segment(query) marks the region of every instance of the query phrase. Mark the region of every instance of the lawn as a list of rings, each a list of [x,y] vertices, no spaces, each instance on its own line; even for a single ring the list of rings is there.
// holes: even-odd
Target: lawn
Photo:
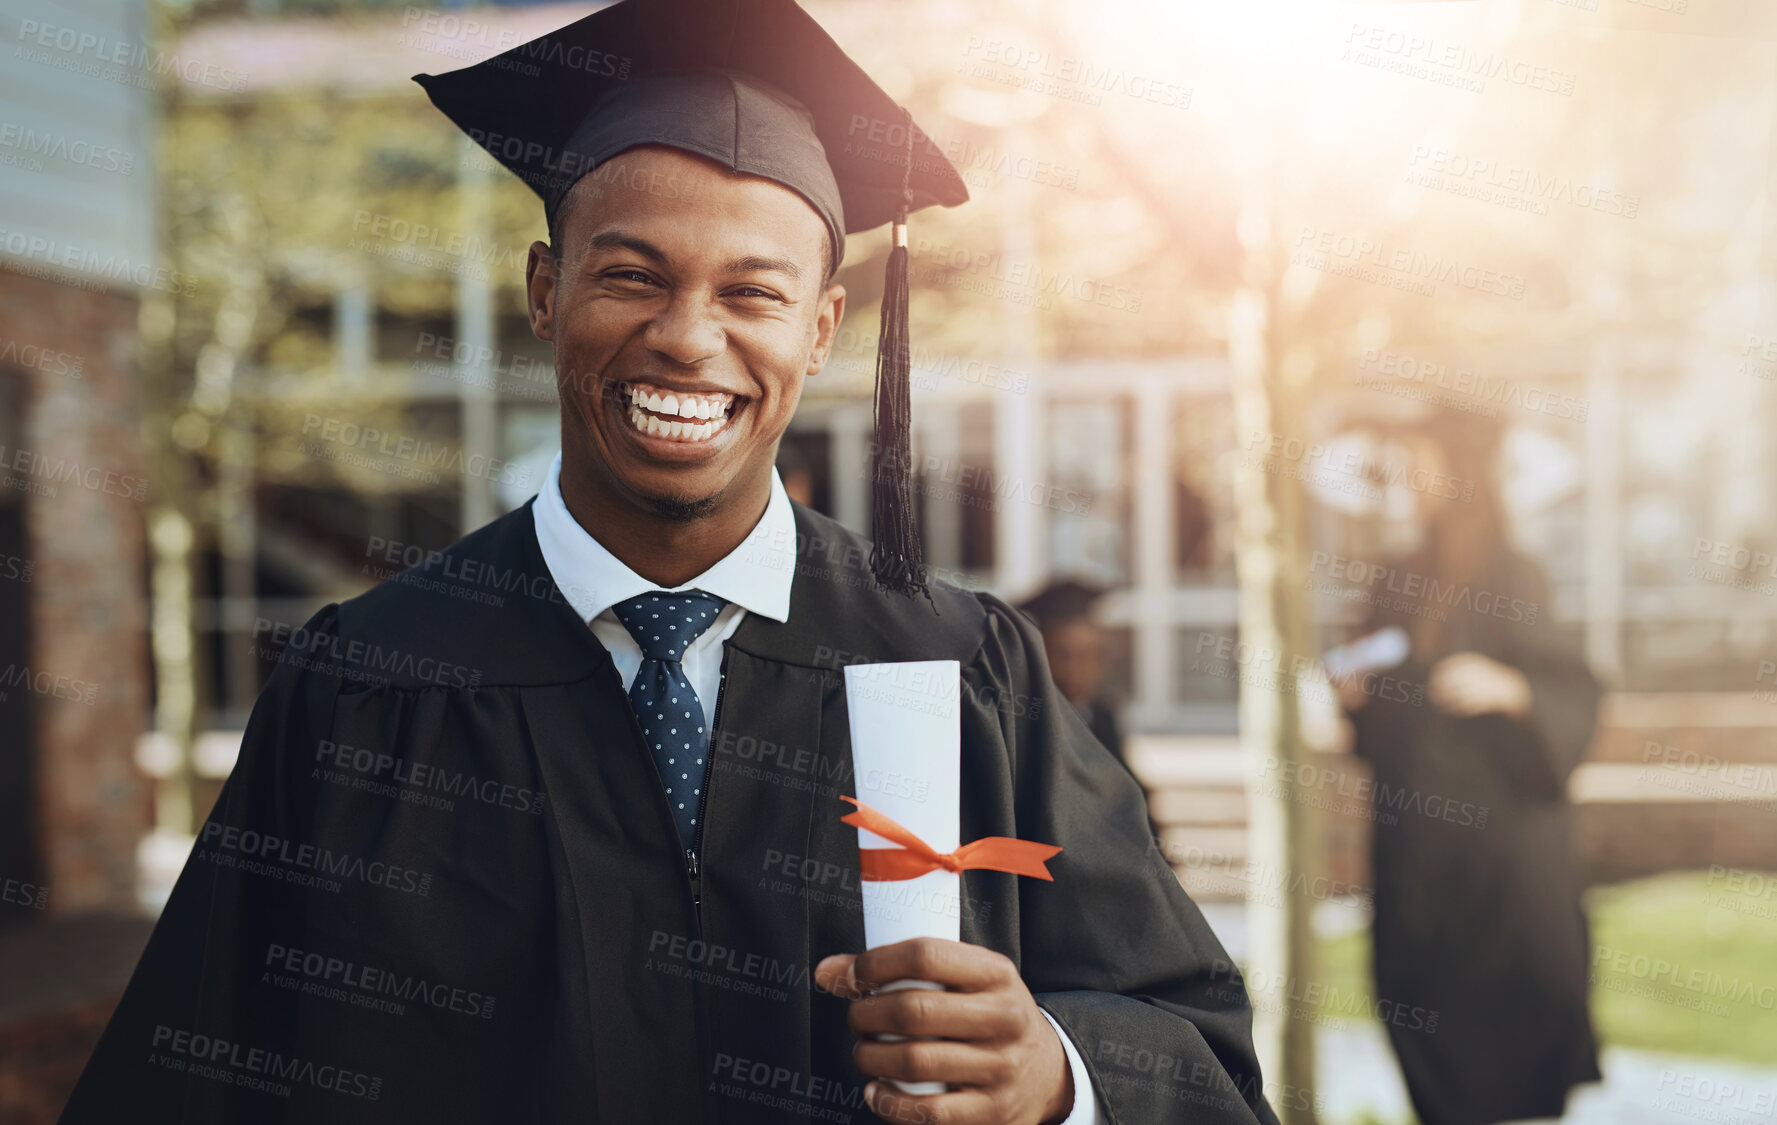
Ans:
[[[1591,1000],[1595,1026],[1602,1044],[1675,1054],[1711,1057],[1777,1066],[1777,888],[1777,876],[1729,876],[1719,870],[1713,879],[1707,871],[1674,873],[1591,890],[1585,900],[1594,946]],[[1369,933],[1361,931],[1321,943],[1316,977],[1333,993],[1370,995]]]

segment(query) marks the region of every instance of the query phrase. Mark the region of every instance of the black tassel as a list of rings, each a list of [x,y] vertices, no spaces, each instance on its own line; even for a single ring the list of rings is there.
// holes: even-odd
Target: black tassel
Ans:
[[[909,187],[913,131],[911,116],[903,109],[908,144],[903,174],[901,204],[892,227],[893,243],[888,260],[881,309],[876,370],[872,465],[872,533],[874,542],[870,562],[876,582],[885,590],[910,596],[918,592],[931,602],[913,495],[913,469],[911,447],[911,413],[909,305],[909,255],[905,222],[912,203]]]

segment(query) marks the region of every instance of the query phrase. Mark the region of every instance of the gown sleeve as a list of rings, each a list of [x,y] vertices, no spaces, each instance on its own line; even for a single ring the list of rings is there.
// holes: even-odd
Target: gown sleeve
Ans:
[[[1584,759],[1592,741],[1602,688],[1573,641],[1563,634],[1549,615],[1549,585],[1535,565],[1520,561],[1514,587],[1523,592],[1523,605],[1536,608],[1537,621],[1507,621],[1498,628],[1501,644],[1487,654],[1517,669],[1527,678],[1532,692],[1529,713],[1519,720],[1493,713],[1464,721],[1471,727],[1473,744],[1482,747],[1495,766],[1497,781],[1512,795],[1525,800],[1547,802],[1563,800],[1570,775]]]
[[[1168,1122],[1276,1123],[1264,1092],[1251,1037],[1251,1011],[1241,975],[1155,845],[1140,785],[1090,731],[1053,685],[1040,636],[1029,622],[996,598],[982,594],[990,631],[971,673],[1002,701],[999,719],[1012,763],[1018,836],[1064,848],[1049,864],[1054,883],[1019,878],[1021,972],[1037,1001],[1070,1035],[1090,1074],[1101,1121],[1127,1125]]]
[[[334,633],[338,607],[327,606],[296,634],[251,714],[237,763],[204,826],[129,982],[60,1119],[63,1125],[121,1122],[216,1122],[304,1120],[299,1107],[321,1082],[364,1102],[372,1100],[371,1080],[340,1059],[306,1058],[300,1071],[288,1065],[298,1046],[295,994],[273,990],[246,1004],[243,982],[260,976],[251,953],[301,930],[309,894],[299,885],[253,873],[250,853],[276,851],[266,840],[308,840],[306,803],[296,799],[294,777],[327,732],[339,680],[301,658],[301,652],[328,647],[311,643]],[[304,1085],[287,1100],[256,1086],[263,1079],[274,1090],[285,1085],[278,1072]],[[243,841],[244,831],[257,833],[250,847]]]

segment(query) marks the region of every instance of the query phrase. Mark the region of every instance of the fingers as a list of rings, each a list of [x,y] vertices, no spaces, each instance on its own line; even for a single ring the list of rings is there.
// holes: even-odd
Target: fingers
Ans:
[[[996,1087],[1010,1082],[1017,1076],[1006,1052],[968,1043],[940,1040],[913,1040],[897,1042],[882,1042],[866,1039],[858,1042],[853,1049],[854,1060],[861,1073],[875,1077],[917,1081],[943,1082],[953,1086],[977,1086]]]
[[[916,938],[871,949],[856,956],[852,974],[857,981],[878,985],[899,980],[920,980],[934,982],[953,990],[965,992],[983,991],[1004,986],[1017,978],[1016,968],[1004,955],[981,946],[934,938]]]
[[[849,1027],[860,1036],[886,1034],[941,1037],[946,1039],[996,1041],[1016,1038],[1025,1028],[1019,1009],[993,993],[939,992],[920,988],[875,993],[864,1002],[850,1005],[847,1015]]]

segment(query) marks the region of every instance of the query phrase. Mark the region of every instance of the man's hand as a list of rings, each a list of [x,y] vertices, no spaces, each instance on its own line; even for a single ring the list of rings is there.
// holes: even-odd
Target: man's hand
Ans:
[[[876,1116],[891,1122],[954,1125],[1039,1125],[1066,1119],[1076,1094],[1064,1049],[1010,959],[982,946],[933,938],[917,938],[855,954],[830,955],[816,966],[815,982],[826,991],[851,1001],[847,1024],[860,1036],[853,1057],[861,1072],[877,1078],[945,1082],[954,1088],[941,1095],[912,1096],[885,1082],[871,1082],[865,1089],[865,1102]],[[879,985],[903,979],[937,982],[949,991],[918,989],[877,992]],[[938,1041],[878,1042],[872,1037],[884,1033],[915,1037],[935,1037]]]
[[[1475,652],[1461,652],[1443,658],[1431,669],[1426,692],[1436,707],[1458,717],[1470,717],[1495,711],[1520,720],[1528,713],[1532,697],[1532,690],[1528,680],[1519,670]]]

